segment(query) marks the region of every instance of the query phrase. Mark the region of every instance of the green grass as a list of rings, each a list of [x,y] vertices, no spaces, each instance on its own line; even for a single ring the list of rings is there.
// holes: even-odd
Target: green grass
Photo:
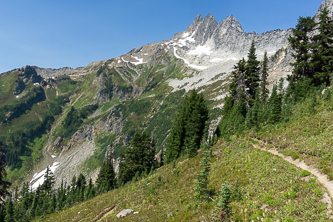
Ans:
[[[105,112],[106,111],[113,106],[119,104],[119,101],[115,99],[112,100],[107,102],[103,104],[103,106],[101,110],[101,112]]]
[[[257,221],[263,218],[267,221],[328,221],[325,204],[319,201],[325,191],[322,186],[313,179],[307,182],[300,179],[301,170],[294,168],[294,166],[278,157],[266,152],[252,148],[247,138],[236,138],[231,141],[218,144],[213,149],[220,153],[213,157],[208,187],[214,199],[218,199],[217,193],[223,182],[228,181],[233,186],[238,177],[243,200],[231,202],[233,214],[232,221]],[[109,192],[103,195],[77,205],[67,210],[49,215],[45,221],[88,221],[103,216],[102,211],[107,208],[114,207],[114,212],[102,221],[115,221],[115,215],[123,209],[130,208],[140,213],[136,215],[131,215],[116,221],[209,221],[216,202],[200,204],[194,199],[193,183],[198,173],[201,169],[199,165],[200,155],[192,159],[180,159],[173,169],[172,164],[164,166],[152,175],[137,182],[128,184],[124,187]],[[266,205],[265,209],[259,209]]]
[[[280,123],[276,125],[269,125],[264,127],[257,132],[250,132],[251,136],[259,138],[269,143],[268,147],[278,147],[282,153],[295,159],[301,158],[308,164],[314,165],[321,169],[322,172],[328,175],[329,179],[333,179],[333,130],[332,132],[333,124],[333,120],[332,116],[333,112],[333,101],[325,101],[321,95],[317,95],[318,104],[316,105],[314,113],[310,112],[311,99],[308,99],[296,106],[291,117],[289,122],[285,123]]]
[[[7,104],[11,104],[15,101],[16,101],[15,95],[13,95],[13,90],[16,84],[15,81],[16,81],[18,77],[18,73],[19,72],[15,71],[8,74],[2,75],[0,78],[0,107]]]

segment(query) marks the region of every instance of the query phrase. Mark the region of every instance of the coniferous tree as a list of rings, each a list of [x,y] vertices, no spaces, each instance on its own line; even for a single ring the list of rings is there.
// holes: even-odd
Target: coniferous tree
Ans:
[[[268,98],[269,91],[267,87],[268,87],[268,80],[267,82],[268,74],[268,62],[267,51],[265,51],[264,56],[264,58],[261,71],[261,79],[260,83],[261,97],[261,101],[264,103],[266,103]]]
[[[221,190],[219,196],[219,200],[215,208],[214,213],[214,218],[221,221],[226,221],[230,218],[231,210],[231,205],[230,207],[232,192],[229,187],[229,184],[227,183],[224,184],[222,184]]]
[[[299,17],[298,22],[295,29],[292,30],[293,34],[292,36],[289,36],[288,40],[294,52],[292,55],[295,59],[295,62],[290,64],[294,67],[292,79],[296,81],[302,77],[311,77],[313,72],[313,68],[312,68],[310,63],[311,55],[311,40],[309,34],[313,31],[315,24],[314,19],[310,17]]]
[[[199,149],[201,141],[207,138],[203,138],[204,132],[206,125],[205,125],[208,118],[208,109],[204,101],[203,95],[198,93],[194,90],[192,90],[189,97],[187,106],[188,118],[186,119],[184,144],[186,153],[190,159],[191,158],[197,155],[197,150]]]
[[[134,176],[135,176],[136,172],[144,173],[145,172],[149,172],[152,166],[156,166],[155,149],[155,144],[154,140],[149,137],[146,133],[140,134],[136,132],[129,146],[125,152],[121,154],[119,168],[119,174],[120,180],[124,183],[131,181]]]
[[[270,97],[268,102],[269,104],[269,120],[271,123],[275,123],[280,121],[281,116],[282,96],[278,94],[277,90],[277,86],[275,84],[273,87],[272,93]]]
[[[232,81],[229,87],[230,91],[230,97],[233,99],[229,99],[226,103],[229,111],[231,108],[236,102],[237,104],[240,98],[240,94],[241,96],[242,99],[246,99],[245,101],[249,107],[249,98],[251,97],[247,89],[248,87],[247,78],[246,80],[247,65],[245,60],[244,58],[238,62],[234,67],[234,69],[232,72]],[[228,113],[225,110],[224,113]],[[227,104],[228,101],[229,104]]]
[[[189,158],[195,156],[200,145],[201,141],[208,139],[203,137],[208,134],[205,134],[206,122],[207,122],[209,113],[202,94],[198,94],[195,90],[192,90],[189,96],[185,96],[185,98],[179,110],[179,112],[172,127],[168,140],[168,144],[166,150],[166,162],[169,163],[178,158],[182,155],[187,154]]]
[[[103,189],[106,187],[108,187],[107,191],[108,191],[115,188],[116,182],[115,174],[113,166],[113,158],[111,153],[112,152],[108,153],[106,160],[104,160],[98,176],[97,181],[96,181],[99,187],[99,188]]]
[[[330,78],[333,74],[333,19],[329,16],[329,12],[326,6],[321,12],[319,16],[319,21],[317,25],[318,34],[314,35],[312,39],[313,41],[312,52],[313,50],[312,59],[312,65],[314,69],[314,74],[313,76],[315,85],[319,86],[324,83],[329,86],[330,82]]]
[[[207,186],[208,184],[208,179],[210,170],[211,148],[209,144],[205,143],[202,146],[202,151],[203,149],[202,155],[202,159],[200,165],[203,168],[197,176],[197,180],[196,180],[194,185],[195,197],[197,199],[200,201],[204,200],[209,201],[210,197]]]
[[[257,59],[257,57],[255,53],[256,51],[255,45],[253,40],[249,51],[248,56],[246,72],[246,84],[250,98],[249,97],[251,105],[253,104],[255,98],[256,90],[259,86],[259,80],[260,82],[259,73],[259,66],[260,62]]]
[[[55,182],[55,180],[54,176],[52,172],[49,168],[48,166],[46,169],[46,172],[44,176],[44,180],[43,184],[42,184],[40,189],[42,189],[45,193],[50,194],[50,193]]]

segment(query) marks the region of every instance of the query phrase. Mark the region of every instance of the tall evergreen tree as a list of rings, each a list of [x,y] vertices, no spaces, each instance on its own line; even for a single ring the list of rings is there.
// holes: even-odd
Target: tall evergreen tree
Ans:
[[[231,106],[230,108],[237,103],[238,103],[239,99],[244,99],[245,102],[247,106],[251,106],[251,102],[250,102],[252,97],[249,91],[249,80],[247,79],[248,71],[248,66],[246,61],[243,57],[234,67],[234,69],[232,72],[232,81],[229,87],[229,96],[233,98],[225,103],[229,102],[228,106],[232,105]]]
[[[260,84],[261,96],[260,94],[261,100],[264,104],[265,103],[267,102],[269,91],[267,87],[268,87],[268,80],[267,82],[268,74],[268,62],[267,51],[265,51],[264,55],[264,59],[262,64],[261,73],[261,79]]]
[[[115,188],[116,183],[115,172],[113,166],[113,154],[110,152],[109,152],[105,160],[104,160],[99,173],[98,176],[96,183],[97,183],[99,188],[102,189],[103,189],[106,187],[110,188],[108,190],[108,191]],[[92,186],[90,185],[89,185],[90,187]]]
[[[45,193],[50,194],[52,190],[52,188],[55,182],[55,180],[54,176],[52,172],[49,168],[48,166],[46,169],[46,172],[44,176],[44,180],[43,184],[42,184],[40,189],[42,189]]]
[[[155,148],[155,143],[153,139],[145,133],[140,134],[136,132],[129,146],[125,152],[121,154],[120,158],[119,171],[119,175],[121,182],[125,183],[131,180],[135,176],[136,172],[142,173],[147,172],[147,173],[151,170],[152,166],[156,167]]]
[[[185,96],[184,100],[180,108],[173,125],[168,140],[168,144],[166,150],[166,162],[169,163],[178,158],[182,155],[187,154],[189,158],[196,155],[201,142],[208,138],[203,138],[205,134],[206,123],[208,119],[209,112],[204,100],[203,95],[198,93],[194,90],[192,90],[189,96]]]
[[[207,119],[208,121],[208,109],[206,105],[202,94],[198,94],[195,90],[192,90],[188,101],[187,108],[188,116],[185,123],[185,133],[184,144],[186,152],[189,158],[196,156],[198,150],[200,146],[202,139],[208,139],[203,137],[205,128]]]
[[[293,80],[297,80],[296,81],[302,77],[312,77],[313,69],[310,64],[311,54],[311,41],[309,33],[313,31],[315,24],[314,19],[310,17],[299,17],[298,22],[295,29],[292,30],[293,34],[292,36],[289,36],[288,40],[294,52],[292,55],[295,59],[295,62],[290,64],[294,67],[293,72]]]
[[[315,85],[319,86],[324,83],[328,85],[330,84],[330,78],[333,74],[333,19],[329,16],[329,12],[326,6],[321,12],[319,16],[319,21],[317,25],[318,34],[314,35],[312,39],[313,41],[312,52],[313,50],[312,61],[312,65],[314,69],[314,74],[313,76]]]
[[[253,104],[255,97],[257,87],[258,89],[260,79],[259,76],[259,71],[260,67],[259,66],[260,62],[257,60],[256,51],[254,40],[253,39],[248,55],[247,65],[246,74],[246,85],[248,89],[248,92],[250,96],[250,100],[251,104]]]

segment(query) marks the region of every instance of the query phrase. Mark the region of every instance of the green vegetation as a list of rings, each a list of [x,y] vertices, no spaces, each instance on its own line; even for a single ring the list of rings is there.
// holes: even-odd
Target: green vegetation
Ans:
[[[93,104],[95,105],[89,105],[85,106],[78,110],[76,109],[72,106],[70,107],[69,111],[63,121],[62,124],[61,128],[57,132],[57,136],[64,137],[62,138],[69,139],[82,125],[84,120],[98,108],[98,104]]]
[[[301,170],[295,169],[292,165],[273,155],[253,148],[248,137],[232,137],[230,142],[221,142],[214,146],[212,152],[219,154],[212,156],[210,178],[207,186],[211,193],[214,201],[208,203],[198,204],[194,196],[193,182],[201,169],[199,165],[201,155],[188,160],[184,157],[172,164],[165,165],[147,177],[140,177],[137,182],[131,182],[122,187],[77,205],[67,210],[49,215],[44,220],[49,221],[69,221],[74,219],[78,221],[90,221],[96,218],[101,218],[113,209],[110,215],[105,220],[114,222],[117,213],[124,209],[129,208],[139,212],[139,214],[126,216],[125,220],[138,221],[193,221],[212,220],[217,202],[221,201],[218,192],[223,181],[229,181],[229,188],[234,195],[237,186],[241,187],[242,199],[236,199],[233,194],[229,199],[230,213],[230,219],[234,221],[255,220],[261,219],[274,221],[278,220],[283,221],[287,220],[300,221],[328,221],[325,204],[319,201],[322,197],[324,190],[314,178],[307,182],[300,179]]]
[[[140,134],[136,133],[133,138],[129,146],[126,151],[122,153],[120,157],[119,170],[119,184],[123,184],[128,182],[137,178],[144,173],[146,176],[152,170],[157,167],[157,163],[155,157],[155,143],[146,133]]]
[[[208,110],[203,98],[203,94],[198,94],[194,89],[189,96],[185,96],[182,106],[180,107],[178,115],[176,117],[171,130],[166,151],[166,162],[169,163],[173,161],[181,156],[186,154],[189,157],[195,157],[202,141],[207,139],[207,135],[204,135],[207,130]]]

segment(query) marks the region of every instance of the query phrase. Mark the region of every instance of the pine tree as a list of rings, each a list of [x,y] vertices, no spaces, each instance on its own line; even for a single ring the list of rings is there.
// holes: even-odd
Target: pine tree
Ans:
[[[245,101],[249,107],[249,98],[251,97],[247,90],[248,86],[248,82],[246,78],[247,66],[245,59],[244,58],[238,62],[234,67],[234,69],[232,72],[232,81],[229,87],[229,91],[230,97],[229,101],[226,100],[227,110],[231,110],[231,108],[234,104],[238,102],[240,98],[245,99],[243,98],[247,99]],[[228,113],[225,110],[224,113]]]
[[[132,180],[136,172],[144,173],[145,172],[149,172],[152,166],[156,166],[155,149],[155,144],[154,140],[149,137],[146,133],[140,134],[136,132],[129,146],[125,152],[121,154],[119,168],[119,173],[120,179],[122,183],[126,183]]]
[[[194,189],[195,193],[194,197],[198,200],[200,201],[204,200],[208,201],[210,200],[210,196],[207,187],[209,174],[210,170],[211,148],[208,143],[207,145],[205,142],[203,146],[202,144],[202,151],[203,149],[202,155],[202,159],[200,165],[203,168],[197,176],[197,179],[194,184]]]
[[[52,188],[55,182],[55,180],[54,176],[52,172],[49,168],[48,166],[46,169],[46,172],[44,176],[44,181],[42,185],[41,184],[41,188],[45,193],[50,194],[50,193],[52,190]]]
[[[255,53],[256,51],[255,45],[253,39],[248,55],[247,65],[246,74],[246,86],[247,86],[251,104],[253,104],[255,97],[257,87],[258,89],[260,79],[259,76],[259,66],[260,62],[257,59],[257,57]]]
[[[261,97],[261,101],[264,103],[266,103],[268,98],[269,91],[267,87],[268,87],[268,80],[267,82],[268,74],[268,64],[267,51],[265,51],[264,56],[264,58],[261,71],[261,79],[260,83]]]
[[[113,156],[111,152],[109,153],[108,154],[106,160],[104,160],[98,176],[97,181],[96,181],[99,187],[103,189],[106,187],[109,187],[108,191],[115,188],[116,182],[115,174],[113,166]]]
[[[223,184],[222,185],[221,190],[219,196],[219,200],[215,208],[214,213],[214,218],[221,221],[225,221],[229,219],[230,218],[231,210],[231,205],[230,207],[232,192],[229,187],[229,184],[227,183]]]
[[[288,38],[288,40],[294,52],[292,55],[296,61],[290,65],[294,66],[292,79],[296,81],[302,77],[312,77],[313,73],[313,69],[310,64],[311,56],[311,47],[312,47],[309,35],[313,30],[315,25],[313,18],[309,17],[299,17],[298,22],[295,29],[293,29],[293,35]]]
[[[242,132],[244,130],[245,126],[245,121],[247,113],[247,107],[245,101],[244,96],[241,91],[240,94],[240,98],[237,103],[233,106],[227,115],[223,115],[223,116],[220,122],[219,127],[220,134],[223,138],[228,139],[230,135],[238,134]]]
[[[313,53],[312,58],[312,65],[314,68],[314,77],[313,75],[315,85],[319,86],[324,83],[329,86],[330,82],[330,78],[333,74],[333,19],[329,16],[329,12],[326,6],[321,12],[319,16],[318,29],[319,33],[313,36],[312,41],[313,39],[313,44],[312,48]]]
[[[206,127],[209,113],[208,109],[206,105],[202,94],[198,94],[195,90],[192,90],[189,96],[185,96],[185,98],[181,106],[178,114],[172,127],[168,140],[168,144],[166,150],[166,162],[169,163],[178,158],[182,155],[186,154],[189,158],[195,156],[200,145],[201,141],[205,140],[204,135],[206,135],[204,132]]]
[[[271,123],[275,123],[280,121],[281,115],[282,100],[281,95],[279,95],[277,91],[277,87],[275,84],[273,87],[272,93],[270,97],[268,102],[269,104],[269,120]]]

